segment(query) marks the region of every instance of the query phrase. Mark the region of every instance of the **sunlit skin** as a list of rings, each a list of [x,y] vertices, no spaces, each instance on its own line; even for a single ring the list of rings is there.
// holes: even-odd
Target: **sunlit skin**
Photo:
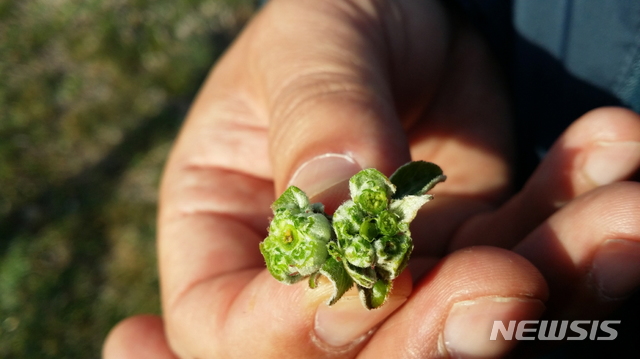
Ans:
[[[446,326],[456,303],[491,298],[510,298],[511,311],[502,320],[538,319],[543,314],[555,320],[602,318],[624,302],[625,295],[640,283],[639,272],[615,268],[623,251],[616,252],[608,240],[621,239],[631,246],[640,242],[640,184],[627,181],[640,166],[640,156],[624,156],[603,162],[601,172],[611,176],[594,178],[588,160],[606,144],[640,143],[640,118],[625,109],[605,108],[586,113],[564,132],[522,189],[513,191],[511,176],[513,153],[510,107],[500,72],[481,37],[463,21],[453,19],[438,1],[271,0],[248,26],[213,69],[194,102],[169,159],[162,179],[158,220],[158,253],[163,316],[134,316],[115,327],[105,342],[104,358],[218,358],[225,357],[370,358],[391,357],[438,358],[455,349],[471,355],[501,357],[513,348],[508,342],[489,349],[455,342],[456,333],[468,334],[473,325]],[[432,192],[437,200],[420,212],[411,229],[415,247],[410,267],[396,280],[391,296],[395,311],[372,311],[375,330],[364,340],[337,348],[317,338],[331,338],[314,322],[330,292],[328,282],[311,291],[305,281],[285,287],[266,272],[257,244],[265,238],[271,203],[287,188],[294,173],[308,160],[327,153],[347,155],[361,168],[376,168],[387,175],[411,159],[438,163],[449,178]],[[617,270],[617,276],[598,276],[606,268]],[[336,196],[339,192],[328,190],[311,196]],[[313,183],[298,184],[306,191]],[[607,257],[598,256],[607,247]]]

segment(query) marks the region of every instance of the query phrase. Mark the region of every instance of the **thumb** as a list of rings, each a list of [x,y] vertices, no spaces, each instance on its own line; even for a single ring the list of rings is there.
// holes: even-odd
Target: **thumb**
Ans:
[[[343,351],[347,349],[356,347],[370,336],[381,323],[407,301],[412,289],[411,275],[405,270],[394,282],[392,290],[386,303],[382,306],[373,310],[366,309],[361,302],[358,291],[355,287],[346,292],[336,304],[329,306],[323,302],[318,304],[315,315],[312,338],[316,345],[327,352]],[[321,297],[326,301],[333,289],[332,284],[327,280],[323,278],[320,283],[319,287],[314,290],[306,291],[310,301],[317,301]]]
[[[268,24],[274,23],[277,15],[278,25],[264,26],[252,41],[261,57],[256,59],[255,83],[260,85],[269,120],[269,149],[276,189],[280,193],[292,182],[298,183],[311,197],[348,178],[362,168],[375,167],[387,175],[410,159],[409,146],[399,115],[415,109],[417,102],[407,98],[424,94],[437,84],[438,71],[443,65],[447,39],[444,12],[432,5],[424,6],[408,5],[409,1],[389,2],[359,1],[279,1],[265,11],[259,21]],[[396,41],[405,31],[426,33],[428,38],[401,46]],[[414,82],[420,81],[426,89],[418,89]],[[407,77],[413,70],[419,78]],[[418,57],[422,60],[420,67],[414,63]],[[422,55],[428,47],[429,57]],[[398,16],[398,10],[409,17]]]

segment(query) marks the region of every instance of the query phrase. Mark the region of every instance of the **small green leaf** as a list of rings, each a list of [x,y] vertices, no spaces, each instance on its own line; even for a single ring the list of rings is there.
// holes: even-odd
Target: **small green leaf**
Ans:
[[[392,282],[383,279],[379,279],[371,288],[358,287],[361,301],[366,308],[370,310],[378,308],[383,305],[386,301],[391,290],[392,286]]]
[[[347,273],[350,275],[354,282],[360,286],[367,288],[371,288],[377,280],[377,276],[375,271],[372,267],[364,268],[357,267],[351,264],[347,261],[343,261],[344,267]]]
[[[315,213],[319,213],[323,214],[325,213],[325,209],[323,204],[321,203],[312,203],[309,208]]]
[[[280,210],[287,209],[294,213],[299,213],[309,208],[309,200],[307,196],[303,191],[298,188],[294,186],[289,186],[275,202],[271,206],[274,212],[274,213]]]
[[[410,223],[415,217],[418,211],[424,204],[433,199],[433,196],[427,194],[418,196],[410,195],[405,196],[401,199],[393,200],[390,205],[389,211],[396,215],[402,223]]]
[[[348,290],[352,287],[354,282],[346,271],[342,263],[337,261],[334,257],[329,257],[321,268],[319,272],[330,280],[334,287],[334,292],[327,302],[328,306],[335,304],[344,294]],[[314,285],[316,284],[314,279]]]
[[[390,177],[390,181],[398,188],[392,198],[399,199],[409,195],[423,195],[431,189],[438,183],[446,180],[446,176],[444,176],[441,168],[435,164],[423,161],[414,161],[406,164],[397,169],[395,173]]]

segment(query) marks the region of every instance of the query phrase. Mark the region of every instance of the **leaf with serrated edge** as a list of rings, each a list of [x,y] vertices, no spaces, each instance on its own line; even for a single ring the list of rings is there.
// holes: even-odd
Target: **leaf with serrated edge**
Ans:
[[[423,161],[414,161],[406,164],[400,167],[390,176],[390,181],[398,188],[392,198],[397,199],[410,195],[423,195],[431,189],[438,183],[446,180],[446,176],[444,176],[441,168],[435,164]]]
[[[327,302],[327,305],[331,306],[337,302],[344,294],[348,290],[353,286],[354,282],[346,271],[342,263],[337,261],[336,259],[330,256],[322,267],[319,272],[331,281],[334,287],[334,292]]]

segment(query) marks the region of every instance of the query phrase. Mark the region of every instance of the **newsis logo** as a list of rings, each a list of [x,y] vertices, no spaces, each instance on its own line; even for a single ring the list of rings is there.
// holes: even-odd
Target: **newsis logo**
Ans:
[[[524,340],[562,340],[566,338],[568,340],[598,340],[613,340],[617,337],[618,333],[611,325],[620,324],[620,320],[595,321],[589,320],[575,320],[570,323],[566,320],[561,321],[553,320],[524,320],[516,324],[516,321],[510,321],[507,327],[502,321],[494,321],[490,338],[490,340],[497,340],[499,332],[505,340]]]

